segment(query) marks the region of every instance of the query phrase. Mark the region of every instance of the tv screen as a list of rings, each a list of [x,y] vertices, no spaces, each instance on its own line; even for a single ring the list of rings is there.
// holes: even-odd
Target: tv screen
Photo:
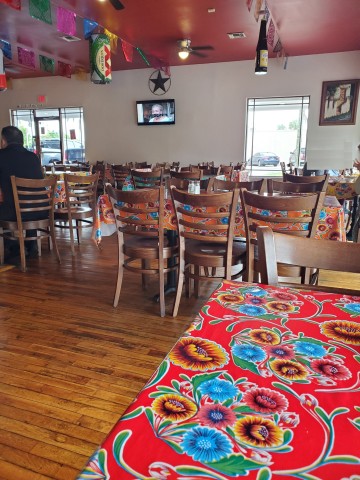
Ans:
[[[175,99],[168,99],[167,100],[153,101],[155,100],[136,101],[137,112],[137,125],[166,125],[175,124]]]

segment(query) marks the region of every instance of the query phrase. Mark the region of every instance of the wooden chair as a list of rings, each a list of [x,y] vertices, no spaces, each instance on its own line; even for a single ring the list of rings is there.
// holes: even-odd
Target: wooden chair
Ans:
[[[247,280],[251,282],[256,281],[259,273],[259,269],[257,253],[257,249],[256,226],[263,224],[269,226],[274,230],[282,234],[307,237],[314,237],[316,232],[316,227],[325,196],[325,192],[319,192],[302,196],[267,196],[259,195],[241,188],[241,196],[246,230],[247,252]],[[283,266],[280,270],[281,276],[286,277],[301,277],[300,269]],[[307,276],[314,272],[306,271]]]
[[[190,279],[194,280],[195,296],[199,295],[199,281],[221,278],[229,279],[238,277],[241,273],[246,254],[246,245],[233,241],[236,209],[239,195],[238,188],[231,192],[221,193],[190,194],[172,187],[171,192],[176,212],[179,240],[179,271],[177,287],[173,310],[173,317],[177,315],[184,282],[186,279],[186,295],[189,296],[190,288]],[[241,270],[235,273],[231,271],[234,266]]]
[[[246,170],[246,162],[239,162],[234,166],[234,170],[239,170],[241,171]]]
[[[271,179],[267,179],[267,191],[269,195],[273,195],[274,193],[283,194],[309,193],[313,193],[315,192],[322,191],[326,192],[327,184],[327,180],[323,180],[318,182],[302,183],[284,182],[276,180]]]
[[[341,242],[326,240],[321,241],[321,246],[319,249],[318,240],[307,238],[291,236],[281,234],[273,232],[271,228],[266,226],[258,226],[257,231],[258,247],[261,282],[270,285],[279,286],[292,286],[295,288],[317,290],[328,292],[339,292],[350,295],[360,295],[360,282],[355,290],[344,289],[340,287],[332,288],[334,287],[317,286],[301,284],[284,284],[279,282],[278,273],[278,267],[279,263],[294,266],[320,269],[347,272],[360,273],[360,245],[355,243]]]
[[[160,316],[165,316],[165,286],[164,274],[177,269],[177,264],[169,266],[169,259],[173,260],[178,250],[177,246],[170,246],[168,241],[164,234],[164,187],[129,191],[118,190],[108,185],[106,189],[114,209],[118,238],[118,268],[113,307],[118,305],[122,284],[124,270],[128,270],[142,275],[143,280],[142,285],[146,288],[146,277],[158,275],[160,294]]]
[[[212,187],[214,191],[231,191],[237,188],[239,189],[244,188],[249,191],[256,192],[259,194],[264,194],[266,191],[266,180],[264,179],[249,181],[245,181],[243,182],[239,181],[223,180],[215,178],[212,183]]]
[[[329,180],[329,175],[306,176],[302,175],[297,175],[286,173],[285,173],[283,177],[284,181],[288,182],[297,183],[315,183],[323,181],[326,181],[326,187]]]
[[[66,201],[65,207],[56,208],[54,214],[56,227],[69,229],[72,255],[75,255],[74,236],[74,230],[76,230],[77,242],[80,246],[81,228],[92,228],[96,217],[97,199],[97,186],[99,178],[99,171],[87,176],[65,173],[64,178]]]
[[[179,178],[171,177],[167,180],[167,186],[170,191],[171,186],[173,186],[178,189],[187,191],[188,190],[189,182],[192,180]],[[209,178],[205,179],[201,179],[200,182],[200,189],[203,191],[207,191],[212,190],[211,186],[214,179],[215,178]]]
[[[163,175],[163,169],[162,168],[154,170],[147,172],[142,172],[135,169],[131,170],[131,175],[134,187],[137,189],[151,188],[158,187],[164,184]]]
[[[131,172],[129,168],[125,166],[121,165],[113,164],[111,167],[111,172],[113,179],[115,188],[120,189],[122,189],[126,179],[131,176]]]
[[[152,166],[153,165],[149,164],[145,161],[146,162],[135,162],[134,167],[136,169],[151,168]]]
[[[56,176],[48,176],[44,179],[27,179],[11,176],[11,180],[16,213],[16,221],[0,221],[0,263],[4,264],[4,239],[19,241],[21,269],[24,273],[26,270],[26,265],[25,242],[37,240],[39,255],[41,255],[41,242],[42,238],[52,239],[49,248],[54,248],[59,262],[61,263],[60,257],[56,241],[54,226],[54,197],[57,181]],[[37,231],[35,235],[26,237],[23,233],[31,230]]]
[[[230,165],[220,165],[219,173],[217,174],[222,175],[226,175],[226,176],[230,181],[231,179],[234,168],[234,166]]]
[[[172,171],[170,173],[170,177],[172,178],[176,178],[184,180],[201,180],[202,176],[202,170],[199,169],[195,171],[182,171],[178,172]]]
[[[105,181],[106,173],[106,166],[104,162],[98,162],[93,166],[92,173],[94,174],[98,173],[97,194],[98,195],[104,194],[105,190],[105,186],[106,180]]]

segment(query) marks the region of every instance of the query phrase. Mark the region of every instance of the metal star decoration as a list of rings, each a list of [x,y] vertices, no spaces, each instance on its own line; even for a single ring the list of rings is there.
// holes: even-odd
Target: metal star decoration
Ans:
[[[171,83],[171,81],[170,77],[164,75],[161,70],[155,70],[157,71],[153,72],[149,79],[149,87],[151,92],[157,95],[162,95],[168,91],[170,87]],[[160,90],[163,92],[158,92],[156,91]]]

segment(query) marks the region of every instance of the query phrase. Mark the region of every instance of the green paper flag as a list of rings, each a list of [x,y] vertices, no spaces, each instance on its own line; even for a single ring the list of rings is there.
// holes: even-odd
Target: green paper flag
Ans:
[[[29,12],[32,17],[42,21],[49,24],[52,24],[50,0],[29,0]]]
[[[55,70],[55,64],[54,59],[41,55],[39,55],[40,67],[41,70],[54,74]]]
[[[143,59],[147,66],[150,66],[150,62],[147,59],[145,55],[139,47],[136,48],[139,53]]]

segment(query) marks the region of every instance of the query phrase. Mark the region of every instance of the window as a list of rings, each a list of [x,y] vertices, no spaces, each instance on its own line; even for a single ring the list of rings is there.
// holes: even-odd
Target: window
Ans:
[[[290,162],[293,167],[302,167],[306,157],[306,136],[310,97],[306,96],[299,97],[279,98],[252,98],[247,101],[247,123],[245,156],[248,170],[252,176],[282,176],[280,162],[284,162],[287,166]]]
[[[24,146],[30,150],[39,154],[43,165],[55,163],[68,163],[85,162],[85,141],[84,132],[83,107],[68,107],[66,108],[58,108],[19,110],[15,110],[11,111],[12,124],[21,129],[24,135]]]

